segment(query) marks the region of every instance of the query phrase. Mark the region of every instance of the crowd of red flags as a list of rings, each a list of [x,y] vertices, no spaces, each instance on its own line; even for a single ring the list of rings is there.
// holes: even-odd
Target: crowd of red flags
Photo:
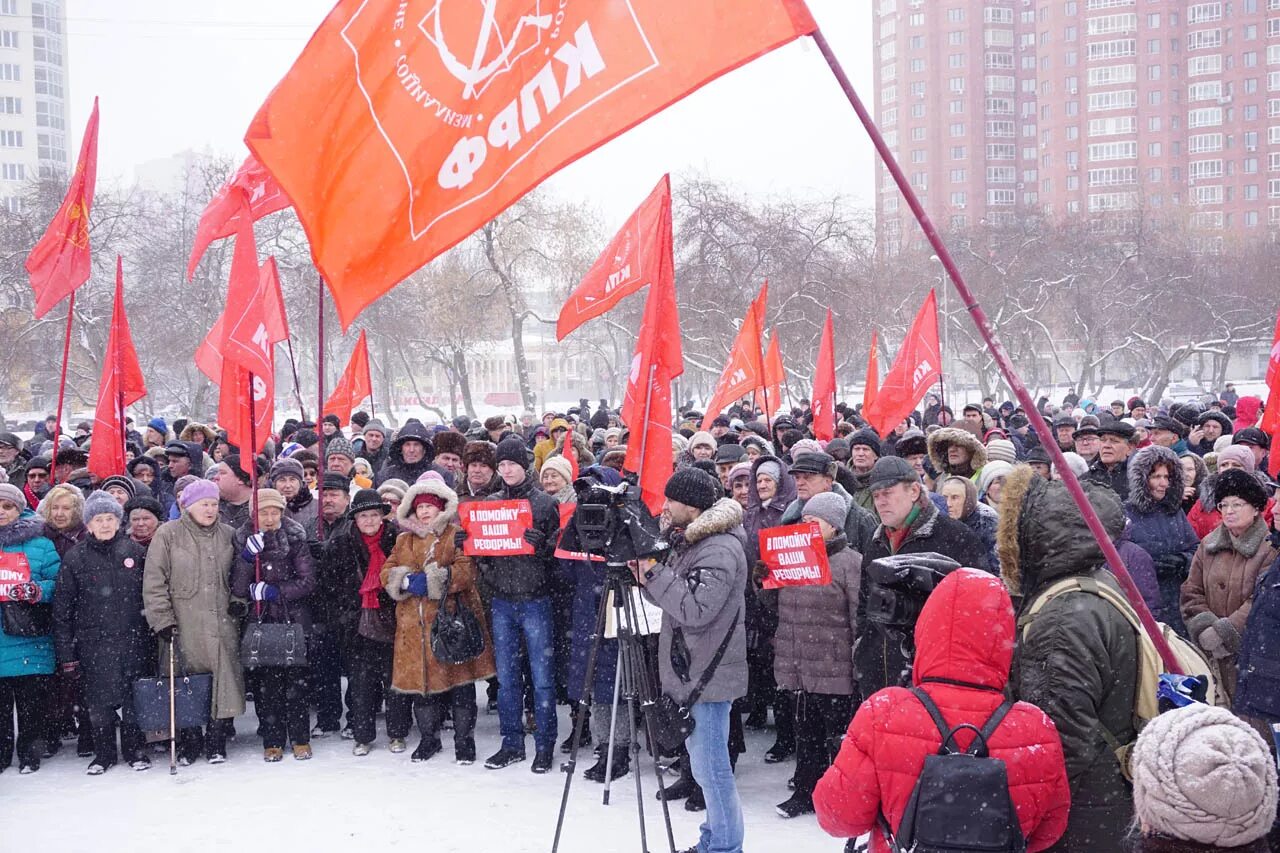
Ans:
[[[891,367],[881,383],[873,400],[864,404],[862,416],[880,435],[885,435],[907,417],[926,393],[941,377],[941,366],[936,294],[932,289],[917,314]]]

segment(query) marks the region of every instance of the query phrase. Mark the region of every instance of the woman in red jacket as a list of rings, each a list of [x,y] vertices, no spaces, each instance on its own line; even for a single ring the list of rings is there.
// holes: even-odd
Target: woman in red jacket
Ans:
[[[975,569],[956,569],[937,586],[924,606],[915,628],[916,652],[912,681],[935,702],[951,728],[965,722],[980,728],[1003,701],[1014,647],[1015,623],[1011,599],[999,578]],[[938,752],[942,738],[924,706],[906,688],[890,687],[877,692],[861,705],[850,725],[834,764],[827,771],[813,794],[819,824],[832,836],[848,838],[871,832],[871,853],[888,853],[889,847],[876,825],[882,811],[896,832],[926,756]],[[1030,853],[1049,848],[1066,829],[1070,798],[1061,744],[1055,726],[1041,710],[1025,702],[1016,703],[989,739],[990,756],[1005,761],[1012,799]],[[960,748],[967,748],[975,735],[967,729],[955,736]]]

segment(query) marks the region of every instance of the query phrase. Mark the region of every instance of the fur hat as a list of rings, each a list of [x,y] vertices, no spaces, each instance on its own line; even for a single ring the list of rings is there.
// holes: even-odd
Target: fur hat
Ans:
[[[444,453],[450,453],[462,458],[468,443],[465,436],[460,433],[448,431],[441,431],[434,438],[435,451],[437,455]]]
[[[944,427],[930,434],[927,441],[929,459],[935,470],[944,473],[952,473],[947,461],[949,447],[954,444],[960,445],[970,451],[970,465],[975,472],[986,464],[988,457],[987,450],[970,431],[954,427]]]
[[[1275,819],[1277,802],[1277,769],[1264,740],[1252,727],[1223,708],[1195,703],[1163,713],[1148,723],[1140,733],[1131,756],[1135,815],[1148,832],[1221,848],[1241,847],[1265,837]]]
[[[719,482],[711,476],[695,468],[686,468],[677,471],[669,478],[664,490],[664,496],[668,499],[705,511],[717,502],[723,495],[723,490]]]
[[[572,482],[572,470],[569,460],[563,455],[557,454],[547,458],[542,465],[541,472],[545,472],[551,470],[561,475],[567,484]]]
[[[810,454],[821,454],[828,455],[823,448],[822,444],[812,439],[802,438],[794,443],[790,449],[790,455],[793,461],[798,460],[801,455]]]
[[[837,531],[843,531],[849,508],[848,504],[842,496],[834,492],[824,492],[815,495],[805,502],[801,512],[801,516],[810,516],[821,519],[826,522]]]
[[[84,514],[84,520],[88,522],[98,515],[103,514],[114,515],[118,521],[123,521],[123,511],[122,506],[115,497],[103,490],[95,490],[85,499]]]
[[[505,426],[505,419],[500,415],[496,415],[485,419],[483,423],[484,429],[491,432],[503,430]]]
[[[360,512],[370,510],[378,510],[385,516],[389,511],[379,492],[372,489],[361,489],[353,497],[348,510],[353,517]]]
[[[464,451],[462,455],[464,466],[468,466],[473,463],[480,463],[495,471],[497,466],[496,449],[494,444],[486,440],[472,441],[465,444]]]
[[[1003,438],[993,438],[986,445],[988,460],[993,461],[1002,461],[1011,465],[1016,462],[1016,449],[1012,442]]]
[[[286,508],[286,502],[282,494],[278,491],[272,488],[260,488],[257,492],[257,505],[259,509],[271,507],[279,508],[283,512]]]
[[[1213,493],[1215,505],[1220,505],[1225,497],[1238,497],[1253,506],[1260,512],[1264,510],[1268,500],[1266,492],[1255,476],[1247,471],[1236,469],[1230,469],[1218,473]]]
[[[927,441],[923,432],[914,428],[910,428],[896,441],[895,450],[897,455],[903,457],[927,453]]]

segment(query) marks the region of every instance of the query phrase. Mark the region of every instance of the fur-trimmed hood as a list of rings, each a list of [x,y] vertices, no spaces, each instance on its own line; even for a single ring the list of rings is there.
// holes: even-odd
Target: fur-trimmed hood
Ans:
[[[399,527],[403,530],[424,538],[430,534],[438,534],[452,521],[457,518],[458,498],[457,493],[441,482],[433,480],[413,484],[406,492],[403,499],[399,505],[396,513]],[[419,522],[414,514],[413,501],[419,495],[435,495],[445,501],[445,508],[430,525]]]
[[[743,519],[743,509],[734,499],[722,498],[701,514],[685,530],[683,536],[689,546],[715,534],[728,533],[741,526]]]
[[[1025,596],[1044,584],[1065,576],[1086,574],[1105,563],[1101,549],[1085,523],[1082,515],[1061,481],[1049,482],[1038,476],[1028,464],[1018,464],[1006,478],[1002,493],[996,542],[1002,575],[1012,594]],[[1123,529],[1123,508],[1116,493],[1108,487],[1088,482],[1081,482],[1084,492],[1107,530]]]
[[[177,438],[182,442],[200,444],[204,448],[211,448],[217,439],[217,435],[212,428],[204,424],[192,422],[188,424]]]
[[[1168,448],[1157,445],[1151,445],[1138,451],[1130,457],[1127,472],[1129,487],[1129,495],[1126,503],[1141,514],[1170,513],[1180,509],[1184,485],[1184,476],[1177,454]],[[1158,465],[1166,465],[1170,472],[1170,485],[1160,502],[1153,499],[1148,489],[1147,480]]]
[[[40,537],[44,535],[45,523],[32,510],[23,510],[15,521],[8,525],[0,526],[0,547],[18,546]]]
[[[948,449],[952,444],[957,444],[969,450],[971,454],[970,465],[975,472],[987,463],[987,450],[977,438],[967,430],[954,427],[944,427],[929,435],[927,440],[928,454],[934,469],[942,473],[950,473],[951,470],[947,463]]]

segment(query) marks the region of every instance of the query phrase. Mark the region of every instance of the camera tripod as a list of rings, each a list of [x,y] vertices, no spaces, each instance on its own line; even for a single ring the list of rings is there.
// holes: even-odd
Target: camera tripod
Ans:
[[[618,664],[612,701],[609,739],[605,746],[606,767],[603,804],[608,806],[613,760],[615,735],[621,700],[625,701],[625,725],[629,726],[631,762],[634,773],[641,848],[641,853],[649,853],[639,759],[640,750],[636,721],[637,702],[643,714],[647,742],[654,755],[654,765],[669,849],[675,853],[675,844],[662,772],[657,759],[652,716],[657,694],[654,680],[645,662],[644,635],[638,630],[645,625],[646,617],[639,610],[632,593],[637,587],[626,563],[606,562],[605,576],[572,737],[572,748],[565,768],[566,776],[551,853],[558,852],[570,792],[577,766],[577,756],[591,703],[595,670],[611,601],[618,643]]]

